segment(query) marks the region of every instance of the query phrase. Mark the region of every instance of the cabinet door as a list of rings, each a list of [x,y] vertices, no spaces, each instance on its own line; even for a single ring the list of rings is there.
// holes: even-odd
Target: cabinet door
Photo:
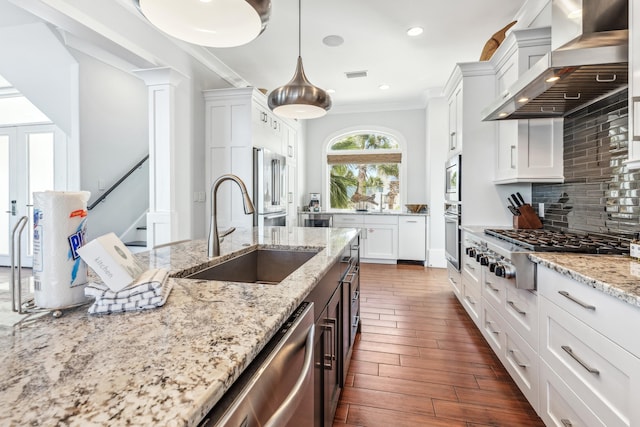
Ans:
[[[397,247],[397,225],[372,225],[374,224],[366,226],[366,233],[364,258],[375,259],[391,259],[396,260],[398,252]]]
[[[414,217],[399,217],[398,249],[398,258],[405,260],[426,261],[426,234],[425,217],[420,216]]]
[[[462,148],[461,144],[462,140],[461,138],[462,120],[462,85],[460,84],[456,89],[449,99],[448,109],[449,113],[449,136],[448,147],[450,155],[460,152]]]

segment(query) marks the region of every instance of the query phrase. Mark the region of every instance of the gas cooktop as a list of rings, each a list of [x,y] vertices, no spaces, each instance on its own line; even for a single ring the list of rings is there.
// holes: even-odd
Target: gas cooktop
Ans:
[[[629,241],[611,236],[606,236],[594,234],[583,234],[568,232],[543,229],[484,229],[485,234],[498,238],[531,251],[544,252],[566,252],[600,254],[629,254]]]

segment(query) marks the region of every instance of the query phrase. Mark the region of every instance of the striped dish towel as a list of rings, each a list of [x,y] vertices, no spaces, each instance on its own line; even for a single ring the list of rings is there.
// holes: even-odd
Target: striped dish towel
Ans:
[[[85,296],[92,296],[96,298],[95,302],[90,306],[88,310],[90,314],[108,314],[127,311],[135,311],[163,306],[166,301],[172,288],[172,284],[168,282],[168,271],[164,269],[153,269],[145,272],[131,284],[125,288],[117,292],[110,291],[106,285],[97,283],[91,283],[85,287]]]

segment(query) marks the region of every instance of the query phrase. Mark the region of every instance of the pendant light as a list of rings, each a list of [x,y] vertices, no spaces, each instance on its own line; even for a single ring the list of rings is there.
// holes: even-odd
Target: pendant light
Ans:
[[[264,31],[268,22],[271,10],[271,0],[132,0],[145,18],[162,31],[178,39],[198,45],[213,47],[231,47],[245,44],[254,39]]]
[[[286,84],[273,90],[268,97],[268,106],[276,114],[282,117],[300,119],[310,119],[324,116],[331,107],[331,98],[327,92],[309,82],[304,72],[301,55],[301,0],[299,0],[298,45],[298,54],[296,70],[292,79]]]

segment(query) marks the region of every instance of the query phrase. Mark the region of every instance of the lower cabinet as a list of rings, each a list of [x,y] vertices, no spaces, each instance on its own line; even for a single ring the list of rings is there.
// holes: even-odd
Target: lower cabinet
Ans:
[[[578,283],[553,271],[539,267],[538,272],[541,286],[540,311],[540,355],[543,365],[542,373],[541,416],[545,423],[552,425],[605,425],[609,427],[640,425],[640,408],[637,402],[640,395],[640,362],[637,337],[632,326],[640,322],[640,310],[583,284]],[[560,393],[564,393],[562,401],[554,401]]]
[[[314,346],[314,427],[331,427],[351,357],[353,340],[359,328],[359,235],[345,249],[341,257],[332,267],[305,300],[314,302],[315,310],[315,326],[316,330]],[[356,329],[350,328],[354,323],[354,316],[357,316]]]
[[[406,216],[404,215],[398,217],[398,259],[404,260],[421,261],[426,261],[426,217],[417,215]]]
[[[375,214],[333,214],[333,226],[336,227],[360,228],[362,230],[360,255],[363,262],[394,263],[398,260],[398,215],[388,214],[377,215]]]

